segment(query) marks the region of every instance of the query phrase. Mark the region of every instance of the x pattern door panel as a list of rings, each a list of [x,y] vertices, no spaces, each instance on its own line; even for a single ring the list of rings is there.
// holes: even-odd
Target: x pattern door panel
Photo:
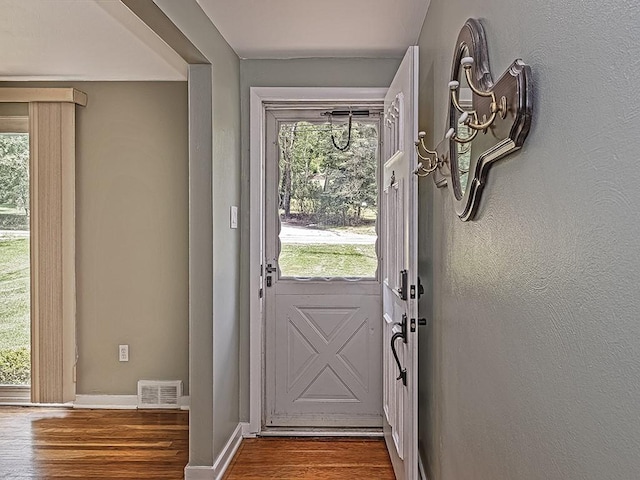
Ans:
[[[277,295],[275,310],[275,326],[273,339],[275,367],[274,384],[275,401],[267,415],[267,425],[296,425],[379,426],[381,410],[381,363],[380,358],[381,330],[374,322],[379,322],[380,310],[379,296],[337,295]]]

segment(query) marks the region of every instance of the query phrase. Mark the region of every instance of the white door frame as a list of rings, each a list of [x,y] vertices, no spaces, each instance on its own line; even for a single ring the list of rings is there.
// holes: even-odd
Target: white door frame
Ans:
[[[263,209],[265,162],[265,102],[286,101],[308,102],[321,101],[325,102],[342,101],[383,102],[388,88],[310,87],[250,87],[250,202],[249,283],[250,308],[249,377],[249,398],[250,412],[248,430],[245,435],[252,436],[260,433],[262,428],[264,353],[264,316],[262,306],[263,302],[259,295],[261,284],[261,266],[263,247]]]

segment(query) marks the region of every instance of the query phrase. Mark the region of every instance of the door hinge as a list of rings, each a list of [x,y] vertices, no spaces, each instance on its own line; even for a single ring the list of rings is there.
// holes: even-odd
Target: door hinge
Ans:
[[[259,298],[263,298],[263,288],[260,288],[259,291]]]

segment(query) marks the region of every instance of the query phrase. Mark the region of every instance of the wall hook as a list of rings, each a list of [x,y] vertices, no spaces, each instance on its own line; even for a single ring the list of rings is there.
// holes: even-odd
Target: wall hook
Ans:
[[[420,177],[425,177],[434,172],[437,168],[441,166],[443,162],[439,158],[438,154],[434,149],[433,151],[427,148],[424,140],[427,132],[420,131],[418,135],[418,140],[414,142],[417,155],[421,161],[419,162],[417,167],[413,173]],[[424,154],[421,152],[424,151]]]
[[[498,102],[494,90],[484,91],[478,88],[473,82],[471,71],[474,61],[473,57],[468,56],[462,58],[460,63],[464,70],[467,83],[472,92],[481,97],[491,98],[490,107],[490,117],[480,121],[476,110],[467,110],[460,105],[458,94],[460,83],[456,80],[449,81],[449,87],[451,94],[451,101],[456,110],[461,114],[458,121],[470,128],[473,132],[469,137],[461,138],[456,135],[449,137],[458,143],[467,143],[472,141],[479,131],[486,131],[495,121],[498,115],[503,119],[507,116],[507,101],[506,96],[502,96]]]
[[[352,123],[353,113],[349,110],[348,127],[348,136],[346,144],[343,146],[339,146],[336,141],[333,131],[333,113],[330,117],[330,126],[332,133],[331,137],[333,145],[338,151],[344,152],[348,150],[350,146],[352,131]]]

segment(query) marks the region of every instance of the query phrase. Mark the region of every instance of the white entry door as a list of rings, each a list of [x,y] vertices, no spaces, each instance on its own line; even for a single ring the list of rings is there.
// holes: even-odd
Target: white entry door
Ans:
[[[413,172],[417,161],[413,141],[417,132],[418,47],[410,47],[403,60],[385,98],[385,116],[383,134],[383,190],[381,203],[385,220],[384,228],[383,295],[383,402],[385,438],[397,480],[414,480],[418,479],[417,426],[417,297],[419,287],[417,281],[417,179]]]
[[[266,108],[265,235],[264,281],[265,319],[265,404],[263,415],[263,427],[382,427],[382,319],[380,268],[377,242],[380,166],[379,132],[382,105],[379,101],[376,112],[368,105],[371,114],[364,116],[364,108],[352,107],[362,112],[358,116],[352,115],[350,128],[345,114],[328,118],[327,111],[337,112],[341,107]]]

